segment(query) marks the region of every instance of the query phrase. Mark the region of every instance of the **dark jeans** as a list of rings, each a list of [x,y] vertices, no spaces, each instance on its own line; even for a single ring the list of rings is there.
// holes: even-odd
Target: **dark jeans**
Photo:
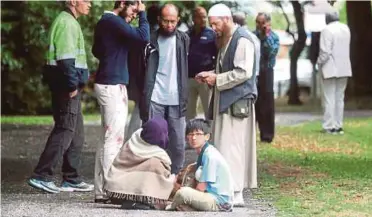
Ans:
[[[272,142],[274,137],[275,129],[275,106],[274,101],[273,82],[272,71],[271,73],[264,76],[260,75],[258,79],[258,87],[257,85],[258,93],[258,97],[256,103],[255,109],[256,113],[256,119],[258,123],[260,134],[261,141],[268,142]]]
[[[163,117],[167,121],[168,125],[168,133],[169,139],[168,152],[170,156],[172,164],[171,167],[171,174],[177,174],[183,167],[185,156],[185,127],[186,129],[185,117],[180,117],[180,112],[179,106],[175,106],[161,105],[151,101],[150,108],[150,118],[158,116]]]
[[[79,183],[80,181],[79,176],[77,171],[80,164],[80,159],[84,142],[84,131],[83,118],[81,110],[80,92],[77,96],[70,98],[67,93],[56,92],[52,92],[52,99],[53,117],[55,122],[54,127],[49,136],[44,150],[39,159],[39,161],[34,171],[33,178],[37,178],[46,181],[51,181],[54,174],[54,171],[59,161],[63,158],[62,171],[64,180],[74,183]]]

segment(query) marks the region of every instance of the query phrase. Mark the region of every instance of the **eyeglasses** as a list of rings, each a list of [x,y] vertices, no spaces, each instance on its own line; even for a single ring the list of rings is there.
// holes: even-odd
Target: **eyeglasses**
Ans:
[[[207,135],[204,133],[190,133],[186,135],[188,136],[187,137],[201,136]]]
[[[162,18],[160,18],[160,19],[163,25],[164,24],[169,24],[176,25],[178,21],[176,20],[166,20]]]

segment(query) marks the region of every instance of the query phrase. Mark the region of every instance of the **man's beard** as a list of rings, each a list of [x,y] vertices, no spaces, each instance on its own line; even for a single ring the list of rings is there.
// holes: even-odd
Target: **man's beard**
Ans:
[[[227,44],[229,40],[232,35],[230,31],[230,30],[227,29],[221,33],[221,36],[217,36],[216,39],[216,45],[218,49],[220,49],[225,46],[227,45],[225,44]]]
[[[223,45],[223,38],[221,35],[220,37],[216,37],[216,45],[218,49],[221,49]]]
[[[124,18],[124,21],[128,23],[126,17],[127,17],[126,11],[126,7],[124,7],[123,10],[118,13],[118,16],[122,18],[123,20]]]
[[[176,31],[176,27],[172,32],[169,32],[160,27],[159,30],[159,34],[166,37],[169,37],[174,35]]]
[[[216,44],[218,49],[220,49],[224,47],[227,43],[229,39],[229,36],[225,34],[220,35],[222,36],[216,37]]]

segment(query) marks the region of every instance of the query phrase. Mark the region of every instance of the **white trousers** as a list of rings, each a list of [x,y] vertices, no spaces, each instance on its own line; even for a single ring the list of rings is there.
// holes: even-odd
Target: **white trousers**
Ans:
[[[323,129],[337,129],[342,128],[343,124],[344,102],[344,94],[347,84],[348,77],[344,77],[340,78],[336,78],[322,79],[322,91],[323,89],[322,105],[324,110],[323,123]]]
[[[98,142],[96,151],[95,172],[95,178],[94,182],[95,186],[95,194],[96,198],[104,197],[103,185],[104,187],[104,181],[111,165],[123,144],[125,136],[125,126],[127,121],[128,109],[128,102],[127,91],[125,85],[107,85],[95,84],[94,89],[100,106],[102,127],[103,131],[101,141]]]
[[[208,86],[208,85],[203,83],[203,84],[198,83],[195,79],[191,78],[189,78],[188,85],[188,92],[189,90],[188,97],[187,112],[186,116],[186,120],[188,120],[192,119],[196,117],[197,113],[196,108],[197,110],[197,104],[198,96],[200,96],[201,103],[203,107],[205,118],[208,117],[207,114],[211,95],[211,91]]]

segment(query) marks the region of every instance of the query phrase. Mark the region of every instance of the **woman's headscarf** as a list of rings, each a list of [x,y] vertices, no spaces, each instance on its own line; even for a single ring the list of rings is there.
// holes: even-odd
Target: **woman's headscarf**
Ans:
[[[167,149],[168,145],[168,125],[165,119],[161,117],[154,117],[146,122],[142,127],[141,138],[146,142],[153,145],[157,145],[163,149]]]

